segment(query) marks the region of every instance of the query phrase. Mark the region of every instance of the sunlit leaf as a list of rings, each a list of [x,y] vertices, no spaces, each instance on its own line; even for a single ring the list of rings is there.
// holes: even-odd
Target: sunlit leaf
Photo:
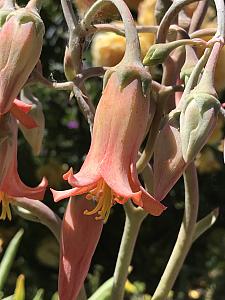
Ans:
[[[23,229],[20,229],[13,238],[10,242],[1,261],[0,266],[0,290],[2,290],[6,281],[11,268],[13,263],[19,246],[23,235],[24,231]]]

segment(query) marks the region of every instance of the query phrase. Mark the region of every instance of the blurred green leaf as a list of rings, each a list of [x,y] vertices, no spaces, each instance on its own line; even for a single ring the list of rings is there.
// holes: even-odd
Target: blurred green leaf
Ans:
[[[2,300],[13,300],[13,295],[10,296],[6,298],[3,298]],[[1,298],[0,298],[1,299]]]
[[[23,235],[24,231],[23,229],[20,229],[13,238],[10,242],[1,261],[0,266],[0,290],[2,290],[6,281],[11,268],[13,263],[19,246]]]
[[[32,299],[35,300],[43,300],[44,290],[45,289],[39,289],[36,294],[34,298]]]
[[[101,299],[102,300],[106,300],[110,299],[111,295],[112,288],[113,284],[113,277],[111,277],[111,278],[104,282],[97,290],[88,300],[97,300]]]
[[[51,299],[52,300],[59,300],[58,293],[57,291],[56,293],[54,293]]]

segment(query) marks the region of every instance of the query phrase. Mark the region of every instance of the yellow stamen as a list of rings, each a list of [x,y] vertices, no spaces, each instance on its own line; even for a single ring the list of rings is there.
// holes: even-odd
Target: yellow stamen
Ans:
[[[2,212],[0,218],[0,220],[5,220],[7,217],[10,221],[12,220],[12,216],[10,207],[9,203],[10,205],[10,199],[6,193],[2,192],[0,192],[0,202],[2,202]]]
[[[103,181],[105,180],[101,180],[97,185],[97,187],[90,191],[88,195],[86,195],[87,200],[92,199],[98,202],[94,209],[90,211],[87,210],[83,213],[86,215],[91,215],[97,213],[100,215],[95,217],[96,220],[104,220],[104,222],[106,222],[110,213],[110,209],[112,205],[113,198],[113,194],[111,188]]]

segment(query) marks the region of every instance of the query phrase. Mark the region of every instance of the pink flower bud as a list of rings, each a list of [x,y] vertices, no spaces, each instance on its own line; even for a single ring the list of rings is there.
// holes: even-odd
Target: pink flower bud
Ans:
[[[0,32],[0,114],[3,114],[9,111],[15,98],[16,98],[24,84],[25,84],[30,74],[39,60],[43,42],[44,26],[40,16],[36,13],[26,8],[21,8],[9,14]]]

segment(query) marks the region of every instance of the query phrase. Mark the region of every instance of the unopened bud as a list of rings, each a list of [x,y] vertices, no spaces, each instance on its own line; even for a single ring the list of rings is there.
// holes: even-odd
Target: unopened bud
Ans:
[[[153,167],[154,173],[154,196],[157,200],[161,201],[173,187],[181,176],[185,169],[187,165],[184,160],[182,154],[180,133],[178,129],[178,125],[176,121],[168,120],[158,134],[155,145],[154,152],[154,163]]]
[[[73,59],[73,54],[69,48],[67,46],[65,50],[64,61],[64,69],[65,75],[68,81],[71,81],[75,79],[76,75],[76,68],[75,63]]]
[[[194,89],[188,98],[186,103],[182,109],[180,117],[180,130],[182,149],[183,156],[185,161],[189,163],[193,160],[205,144],[210,136],[215,126],[220,107],[220,102],[213,96],[207,93],[199,92],[195,89]]]
[[[188,45],[197,45],[206,46],[205,42],[199,39],[183,39],[185,40],[180,40],[174,41],[167,43],[161,43],[152,45],[149,49],[143,61],[143,64],[149,66],[163,63],[170,53],[178,47]]]

